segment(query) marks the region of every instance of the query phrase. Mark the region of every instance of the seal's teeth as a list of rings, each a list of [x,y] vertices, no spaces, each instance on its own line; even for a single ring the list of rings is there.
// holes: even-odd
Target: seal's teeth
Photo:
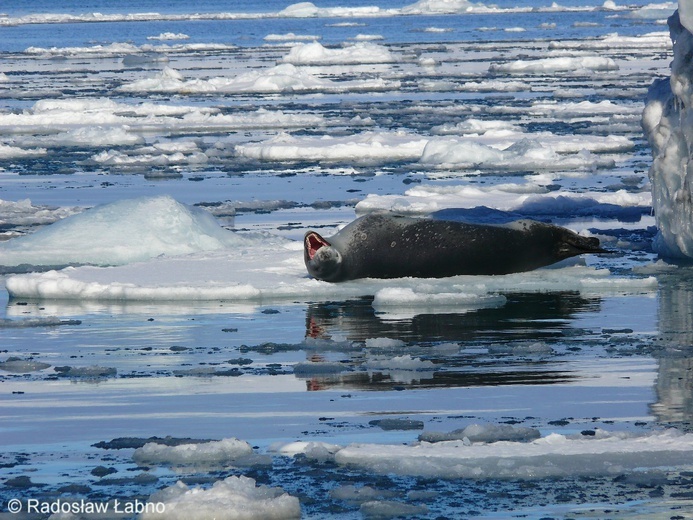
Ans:
[[[305,238],[305,246],[309,259],[312,260],[318,250],[326,246],[331,245],[325,240],[317,233],[313,232],[307,234]]]

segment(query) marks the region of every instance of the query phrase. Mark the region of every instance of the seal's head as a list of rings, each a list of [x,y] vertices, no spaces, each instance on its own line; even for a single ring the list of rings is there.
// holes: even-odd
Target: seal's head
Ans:
[[[333,282],[341,280],[342,255],[336,248],[316,232],[311,231],[306,234],[304,240],[304,259],[306,267],[310,275],[317,279]]]

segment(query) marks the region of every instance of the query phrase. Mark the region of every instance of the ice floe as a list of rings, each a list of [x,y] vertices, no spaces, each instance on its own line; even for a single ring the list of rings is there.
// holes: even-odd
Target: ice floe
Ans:
[[[174,520],[205,520],[211,518],[222,520],[275,520],[300,518],[301,510],[298,498],[289,495],[281,489],[256,484],[254,478],[232,476],[222,480],[216,481],[211,488],[190,487],[182,482],[177,483],[157,492],[149,498],[149,502],[162,504],[165,510],[161,513],[154,510],[147,511],[140,517],[144,520],[163,518]]]
[[[288,55],[283,58],[284,62],[296,65],[335,64],[389,63],[395,61],[395,59],[388,49],[382,46],[366,42],[362,42],[340,48],[327,48],[317,42],[295,45],[290,51]]]
[[[131,199],[96,207],[62,220],[33,234],[0,243],[0,265],[8,266],[26,264],[49,266],[76,264],[115,265],[144,260],[163,255],[178,255],[240,246],[247,242],[240,236],[222,228],[208,212],[182,204],[167,196]]]
[[[228,438],[217,441],[202,442],[169,446],[153,442],[148,443],[134,451],[133,458],[138,464],[145,464],[149,465],[162,464],[177,466],[193,465],[230,464],[253,453],[253,449],[247,442],[232,438]]]
[[[651,197],[649,192],[629,192],[624,189],[609,193],[594,191],[586,191],[579,193],[564,191],[548,191],[544,186],[530,182],[522,184],[510,183],[486,187],[466,185],[452,186],[441,186],[430,184],[423,184],[407,189],[402,195],[385,195],[369,194],[355,206],[358,215],[384,210],[413,215],[424,215],[451,208],[472,208],[483,207],[487,200],[493,200],[495,209],[512,212],[529,217],[552,216],[561,217],[590,215],[596,217],[633,219],[638,220],[640,215],[646,214],[650,211]]]
[[[594,436],[568,435],[551,433],[536,440],[477,442],[466,439],[431,443],[423,441],[407,445],[357,444],[347,446],[335,453],[335,462],[369,472],[436,478],[457,478],[490,479],[496,478],[529,479],[586,475],[616,475],[626,472],[693,464],[692,436],[675,430],[666,430],[643,435],[597,431]]]
[[[611,276],[607,270],[578,266],[493,277],[463,276],[439,279],[356,280],[338,285],[309,278],[303,264],[302,243],[274,236],[232,232],[221,227],[209,212],[179,203],[167,196],[125,200],[97,207],[58,222],[35,233],[0,244],[0,265],[9,266],[29,265],[46,266],[77,264],[93,264],[119,267],[100,268],[87,266],[13,276],[6,280],[7,290],[15,297],[99,300],[212,300],[221,299],[258,301],[268,299],[375,296],[374,304],[381,308],[442,307],[456,305],[471,309],[503,305],[504,299],[498,293],[520,289],[528,291],[566,290],[626,292],[630,290],[651,289],[656,283],[654,278],[623,278]]]
[[[362,164],[370,164],[388,161],[409,161],[436,168],[477,169],[511,172],[533,170],[569,170],[602,168],[612,166],[614,162],[612,158],[594,153],[628,151],[634,146],[629,139],[618,136],[608,136],[598,142],[577,136],[566,137],[549,134],[525,134],[521,131],[513,132],[513,127],[505,127],[504,131],[484,131],[482,135],[469,133],[462,137],[430,137],[403,132],[370,131],[344,137],[323,136],[319,137],[310,137],[281,134],[261,142],[236,145],[235,152],[238,156],[265,161],[283,161],[356,162]],[[450,135],[458,130],[462,133],[469,132],[463,127],[434,127],[434,132]]]
[[[489,72],[494,73],[506,73],[517,74],[558,72],[583,71],[587,70],[592,71],[609,71],[618,70],[618,66],[613,59],[599,56],[587,56],[583,57],[555,57],[532,60],[519,60],[502,64],[491,64],[489,67]]]
[[[245,72],[234,77],[215,77],[207,79],[185,79],[182,74],[170,68],[166,68],[154,77],[137,80],[121,85],[118,89],[124,92],[176,92],[182,94],[226,93],[267,93],[290,92],[328,92],[373,91],[399,88],[399,82],[383,80],[379,78],[359,80],[335,81],[317,76],[290,63],[284,63],[269,69]]]

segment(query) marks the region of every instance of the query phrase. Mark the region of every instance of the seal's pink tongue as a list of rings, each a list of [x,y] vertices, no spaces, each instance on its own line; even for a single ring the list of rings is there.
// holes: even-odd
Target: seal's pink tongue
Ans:
[[[308,257],[312,260],[314,256],[320,248],[331,245],[325,240],[317,233],[312,232],[306,235],[305,242],[305,246],[308,253]]]

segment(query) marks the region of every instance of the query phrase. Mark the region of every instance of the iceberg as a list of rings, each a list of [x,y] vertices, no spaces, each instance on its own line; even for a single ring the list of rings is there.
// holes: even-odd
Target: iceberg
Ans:
[[[688,2],[681,2],[683,19],[678,11],[668,19],[674,54],[674,58],[671,64],[671,77],[654,81],[649,90],[642,119],[643,128],[652,149],[653,162],[649,172],[652,192],[652,204],[656,219],[658,230],[653,246],[660,255],[667,257],[693,257],[693,188],[691,184],[693,165],[690,149],[693,144],[693,64],[690,57],[693,50],[693,35],[690,31],[693,23]]]

